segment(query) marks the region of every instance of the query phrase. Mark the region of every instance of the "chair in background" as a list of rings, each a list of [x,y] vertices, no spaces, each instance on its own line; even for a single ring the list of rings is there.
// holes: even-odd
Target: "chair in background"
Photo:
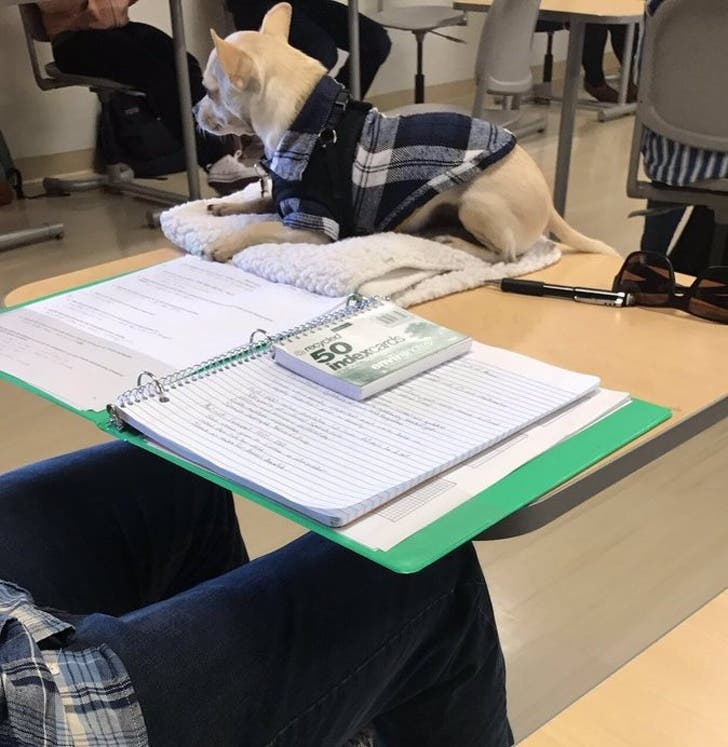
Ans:
[[[555,33],[559,31],[566,30],[567,26],[563,23],[551,21],[545,21],[537,20],[535,31],[536,34],[545,33],[547,36],[546,48],[544,56],[542,78],[541,82],[534,85],[534,100],[538,103],[548,104],[553,97],[551,84],[553,75],[553,46]]]
[[[648,17],[645,27],[635,124],[627,180],[627,196],[681,205],[701,205],[713,210],[716,225],[710,257],[710,264],[728,264],[724,251],[728,234],[728,178],[697,181],[686,187],[665,186],[640,180],[638,174],[645,127],[668,141],[704,150],[728,154],[728,103],[720,91],[728,91],[728,60],[726,56],[726,36],[728,32],[728,6],[724,0],[665,0],[653,17]]]
[[[26,3],[18,6],[21,16],[29,55],[34,77],[39,88],[44,91],[73,86],[84,86],[97,95],[102,104],[108,101],[112,93],[120,91],[141,96],[145,95],[128,86],[108,79],[63,73],[52,61],[42,69],[36,44],[50,42],[42,22],[40,11],[36,4]],[[134,173],[125,163],[115,163],[106,165],[106,173],[78,179],[64,179],[48,177],[43,180],[44,189],[49,194],[61,194],[103,188],[111,192],[129,194],[162,205],[172,205],[188,201],[188,196],[137,184],[133,181]],[[148,218],[150,225],[158,225],[156,215],[149,213]]]
[[[20,198],[24,197],[22,186],[22,176],[15,166],[1,129],[0,130],[0,207],[10,204],[16,196]],[[56,222],[55,224],[46,224],[40,227],[32,227],[6,232],[0,232],[0,251],[11,249],[21,246],[55,238],[59,239],[63,237],[64,225]]]
[[[479,43],[476,65],[476,91],[472,115],[511,128],[519,137],[546,129],[546,118],[542,115],[529,123],[525,123],[520,108],[521,98],[533,90],[533,76],[531,68],[531,46],[539,10],[539,0],[494,0],[486,17]],[[486,108],[486,98],[489,93],[501,97],[501,109]]]
[[[456,106],[441,104],[416,104],[397,108],[386,112],[391,115],[405,115],[425,111],[458,111],[507,127],[520,138],[546,129],[546,118],[543,114],[527,123],[520,107],[521,97],[533,90],[533,78],[530,65],[531,47],[539,6],[539,0],[493,0],[485,20],[479,43],[475,69],[476,91],[473,109],[467,111]],[[489,93],[500,98],[501,108],[486,108],[486,98]]]
[[[414,35],[416,41],[417,57],[415,80],[414,99],[416,105],[424,102],[425,83],[423,55],[424,40],[426,35],[430,33],[457,43],[464,43],[464,40],[442,33],[439,29],[449,27],[467,25],[466,13],[444,5],[409,5],[384,9],[384,0],[378,0],[378,11],[368,16],[386,28],[408,31]]]

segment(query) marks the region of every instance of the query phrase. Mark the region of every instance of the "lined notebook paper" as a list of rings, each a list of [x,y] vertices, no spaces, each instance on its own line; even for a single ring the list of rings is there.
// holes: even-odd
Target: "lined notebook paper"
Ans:
[[[269,357],[261,357],[192,378],[170,390],[164,403],[155,397],[131,404],[117,404],[128,424],[175,453],[326,524],[339,527],[380,506],[414,486],[492,446],[577,401],[599,386],[599,378],[571,372],[510,352],[476,343],[468,354],[360,403],[321,387],[276,365]]]

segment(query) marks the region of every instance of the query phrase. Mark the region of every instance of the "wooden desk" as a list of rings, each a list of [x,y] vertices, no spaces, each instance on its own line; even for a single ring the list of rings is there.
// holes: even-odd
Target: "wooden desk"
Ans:
[[[668,745],[690,747],[728,745],[728,712],[724,706],[728,689],[728,590],[706,605],[522,742],[520,747],[581,747],[586,744],[604,747],[622,747],[629,745],[664,747]]]
[[[618,309],[580,304],[569,301],[505,294],[494,287],[483,287],[416,306],[416,313],[466,333],[486,343],[514,350],[559,366],[600,375],[605,387],[629,392],[633,395],[673,409],[673,418],[568,483],[491,527],[480,539],[489,539],[522,534],[545,524],[728,415],[728,386],[724,377],[728,366],[728,329],[723,325],[708,322],[676,311],[635,308]],[[7,295],[6,305],[13,305],[68,288],[160,262],[180,254],[172,249],[162,249],[24,286]],[[608,287],[622,260],[606,256],[572,254],[564,256],[558,264],[530,276],[536,279],[571,285]]]
[[[546,524],[588,498],[727,416],[728,412],[728,388],[724,373],[728,364],[728,331],[724,325],[707,322],[673,311],[638,308],[617,309],[585,305],[560,300],[504,294],[494,288],[485,287],[418,306],[416,312],[490,344],[514,350],[562,367],[598,374],[606,388],[628,391],[634,396],[671,408],[673,418],[560,488],[499,522],[479,538],[492,539],[523,534]],[[618,258],[575,254],[564,256],[559,263],[529,277],[554,283],[608,288],[622,261]]]
[[[569,42],[567,56],[564,90],[561,111],[554,191],[554,203],[559,213],[563,215],[565,211],[572,143],[579,89],[581,64],[586,23],[599,24],[618,24],[627,26],[625,49],[631,49],[635,26],[641,21],[644,11],[644,0],[542,0],[540,4],[539,19],[569,24]],[[454,7],[465,11],[484,12],[490,8],[493,0],[454,0]],[[624,61],[621,97],[626,93],[631,57]]]

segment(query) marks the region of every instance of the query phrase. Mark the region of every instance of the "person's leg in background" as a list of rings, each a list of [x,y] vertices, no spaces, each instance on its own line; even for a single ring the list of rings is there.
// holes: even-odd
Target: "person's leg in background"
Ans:
[[[612,103],[617,102],[618,92],[606,83],[603,65],[603,58],[607,40],[608,30],[606,26],[599,24],[586,24],[582,60],[582,65],[584,72],[584,89],[598,101]]]
[[[624,58],[626,38],[626,25],[618,24],[608,26],[599,24],[586,24],[582,63],[584,74],[584,87],[586,91],[600,102],[609,103],[617,103],[619,95],[618,91],[607,83],[604,71],[604,65],[603,61],[607,38],[609,34],[613,51],[621,64]],[[631,51],[632,57],[631,74],[628,86],[627,99],[629,103],[636,101],[637,89],[633,81],[636,47],[636,40]]]
[[[608,26],[611,45],[612,49],[620,64],[623,64],[625,52],[627,25],[622,24],[617,24]],[[636,101],[637,93],[637,87],[634,82],[634,77],[636,60],[637,40],[638,31],[636,31],[631,51],[630,78],[628,83],[627,96],[627,102],[632,103]]]
[[[292,0],[293,13],[289,41],[291,45],[321,62],[327,70],[333,69],[338,61],[338,49],[349,50],[348,26],[348,11],[346,6],[333,0]],[[368,90],[379,68],[388,56],[391,46],[388,34],[382,26],[360,14],[359,26],[360,38],[361,82],[362,98]],[[236,29],[258,30],[266,12],[275,4],[275,0],[231,0],[231,9]],[[337,75],[337,79],[344,85],[349,86],[349,65],[347,61]]]
[[[182,143],[182,131],[173,42],[170,36],[156,27],[131,21],[126,26],[112,29],[75,31],[62,34],[53,44],[54,59],[61,70],[68,73],[103,77],[129,85],[147,94],[153,108],[173,135]],[[229,138],[219,138],[198,132],[196,133],[198,162],[204,169],[234,150]],[[205,94],[200,66],[192,55],[187,55],[192,102],[196,102]]]
[[[675,270],[691,275],[697,275],[716,262],[712,254],[716,242],[719,246],[723,256],[717,262],[725,266],[728,255],[728,236],[723,228],[717,224],[715,214],[712,209],[700,205],[692,206],[690,215],[679,235],[674,242],[669,256]]]
[[[292,45],[306,54],[320,61],[327,70],[332,69],[336,64],[338,57],[337,47],[331,35],[312,20],[306,12],[305,5],[294,2],[289,41]],[[266,13],[276,4],[276,0],[231,0],[230,7],[236,29],[241,30],[259,30]]]
[[[641,239],[640,250],[663,254],[667,254],[672,240],[684,213],[685,207],[672,205],[650,199],[648,199],[647,204],[643,232]]]
[[[78,626],[69,647],[73,651],[108,644],[129,671],[153,745],[311,745],[336,747],[372,722],[386,745],[477,745],[502,747],[513,743],[506,715],[504,664],[487,589],[472,545],[466,545],[416,575],[396,575],[311,533],[266,557],[247,564],[229,493],[155,457],[118,442],[35,465],[0,477],[0,577],[30,589],[38,603],[81,613],[100,610],[73,622]]]
[[[359,21],[361,96],[365,97],[379,69],[389,55],[391,48],[391,41],[385,28],[360,12]],[[347,6],[334,0],[293,0],[294,16],[297,8],[302,8],[310,19],[329,34],[337,48],[349,52],[348,17]],[[350,84],[350,64],[348,58],[335,78],[348,88]],[[295,43],[292,34],[291,43],[295,46],[302,42],[297,33]]]

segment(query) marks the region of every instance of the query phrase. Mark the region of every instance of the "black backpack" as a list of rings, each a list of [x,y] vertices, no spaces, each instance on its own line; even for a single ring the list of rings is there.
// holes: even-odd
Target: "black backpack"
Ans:
[[[15,166],[11,154],[3,136],[2,131],[0,131],[0,205],[7,204],[11,202],[13,198],[13,190],[18,198],[24,198],[22,174]]]
[[[115,91],[102,104],[99,122],[99,149],[105,164],[126,163],[138,177],[154,177],[185,171],[185,156],[183,146],[152,109],[146,96]]]

